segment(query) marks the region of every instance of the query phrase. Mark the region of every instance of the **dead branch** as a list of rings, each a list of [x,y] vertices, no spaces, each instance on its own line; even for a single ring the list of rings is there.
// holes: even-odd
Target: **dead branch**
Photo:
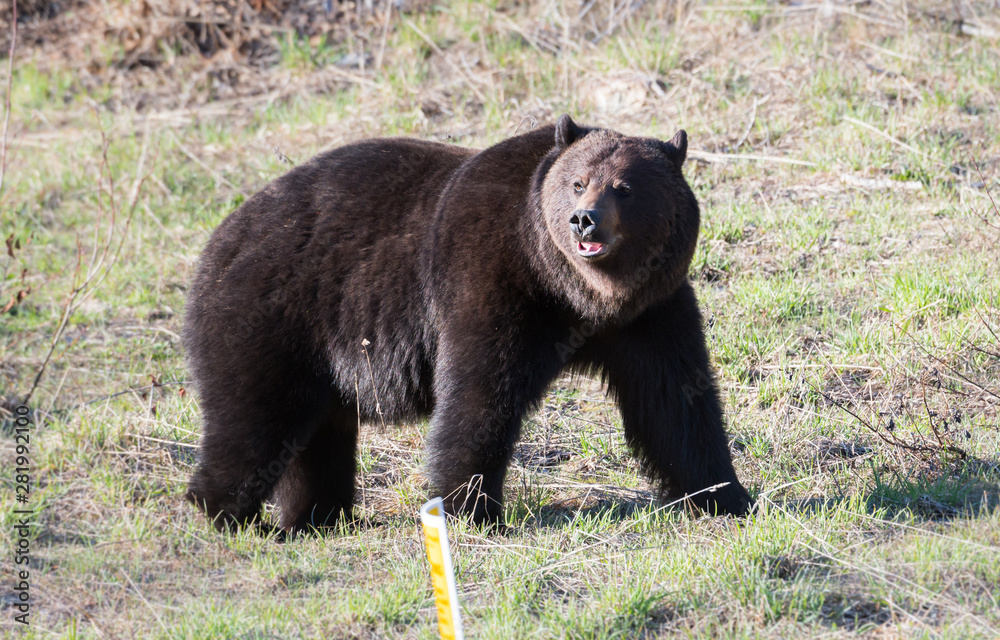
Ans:
[[[833,405],[855,418],[859,423],[883,442],[893,447],[913,453],[936,454],[946,451],[957,455],[963,460],[968,458],[968,454],[962,449],[953,445],[946,444],[938,436],[939,444],[935,446],[904,441],[889,430],[884,430],[873,424],[854,410],[813,385],[807,382],[812,389]],[[932,423],[932,428],[937,436],[937,430]]]
[[[98,212],[94,233],[94,246],[88,262],[84,263],[84,251],[81,241],[77,237],[77,259],[73,275],[73,284],[65,299],[57,326],[42,364],[37,371],[30,389],[21,401],[27,405],[37,389],[55,353],[56,348],[72,317],[82,304],[97,291],[118,261],[137,207],[142,188],[151,171],[143,174],[147,154],[148,136],[144,136],[143,145],[123,228],[116,244],[115,239],[120,210],[115,198],[115,183],[107,156],[109,143],[103,129],[101,133],[102,144],[101,161],[98,180]],[[109,220],[106,236],[102,245],[100,241],[102,222],[105,214],[104,203],[107,199]],[[105,172],[107,172],[107,189],[105,189]]]
[[[11,38],[8,61],[8,75],[7,90],[5,100],[5,113],[2,134],[0,141],[0,204],[3,200],[3,192],[7,161],[9,124],[12,104],[13,65],[16,46],[17,32],[17,0],[12,0]]]
[[[995,215],[1000,219],[1000,209],[995,202],[979,165],[973,157],[971,160],[975,167],[989,199]],[[989,214],[982,214],[974,208],[973,211],[980,220],[991,229],[1000,231],[1000,224],[991,222],[989,218]]]

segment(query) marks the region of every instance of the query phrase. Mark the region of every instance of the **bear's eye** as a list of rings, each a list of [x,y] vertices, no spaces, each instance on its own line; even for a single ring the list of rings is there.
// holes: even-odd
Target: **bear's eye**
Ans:
[[[576,180],[573,184],[573,188],[575,192],[575,193],[579,194],[584,192],[585,191],[585,187],[582,182]]]
[[[620,183],[616,188],[617,193],[622,196],[628,196],[631,192],[631,187],[625,183]]]

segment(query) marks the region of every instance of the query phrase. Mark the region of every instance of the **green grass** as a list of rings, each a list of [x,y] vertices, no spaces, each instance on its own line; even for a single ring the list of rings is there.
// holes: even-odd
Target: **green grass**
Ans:
[[[770,4],[692,6],[653,2],[607,35],[612,3],[600,1],[580,21],[576,4],[457,4],[393,18],[381,67],[323,76],[342,56],[362,50],[379,57],[381,21],[331,43],[280,37],[281,65],[251,77],[266,89],[223,104],[202,101],[207,85],[194,83],[192,104],[172,103],[183,87],[91,82],[63,63],[19,57],[14,71],[11,153],[0,209],[0,234],[22,242],[13,259],[0,256],[0,307],[30,285],[30,294],[0,318],[0,396],[11,399],[26,393],[48,350],[73,278],[79,242],[86,270],[96,240],[123,238],[121,206],[131,196],[143,152],[147,177],[117,263],[71,318],[31,405],[52,415],[32,436],[32,626],[20,628],[6,598],[0,625],[4,637],[299,638],[436,638],[436,618],[416,511],[427,496],[421,464],[426,423],[362,430],[357,524],[284,543],[247,532],[219,535],[181,497],[197,451],[201,419],[178,342],[187,284],[210,232],[238,203],[289,168],[274,149],[300,163],[323,149],[372,135],[407,135],[481,147],[508,137],[527,115],[546,123],[567,109],[580,121],[666,138],[684,127],[695,151],[684,170],[702,205],[702,233],[692,269],[723,394],[737,471],[759,501],[759,511],[744,520],[713,518],[659,503],[624,443],[619,415],[594,381],[561,379],[526,426],[507,481],[506,533],[500,534],[449,521],[468,638],[780,638],[831,637],[993,638],[1000,634],[1000,397],[1000,220],[980,181],[999,197],[1000,124],[993,96],[1000,74],[993,40],[958,35],[911,4],[907,14],[872,4],[832,16]],[[4,426],[1,538],[12,545],[14,440]],[[598,100],[617,74],[654,81],[641,104]],[[94,54],[106,69],[124,50],[111,39]],[[192,73],[214,63],[190,57],[177,64]],[[14,564],[0,562],[0,583],[14,584]],[[718,154],[751,154],[772,160],[731,160]],[[130,101],[145,91],[151,97],[142,109]],[[111,225],[110,192],[120,213]]]

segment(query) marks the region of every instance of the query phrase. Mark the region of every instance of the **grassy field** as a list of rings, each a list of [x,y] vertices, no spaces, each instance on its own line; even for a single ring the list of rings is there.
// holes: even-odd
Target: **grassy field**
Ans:
[[[28,403],[37,417],[30,445],[30,628],[17,623],[14,552],[0,560],[4,638],[435,638],[436,618],[416,510],[428,496],[421,466],[426,424],[363,428],[358,523],[331,535],[280,542],[248,533],[220,535],[180,497],[196,458],[200,424],[197,396],[189,391],[179,339],[186,288],[209,233],[246,196],[320,150],[372,135],[405,135],[482,147],[568,111],[579,121],[662,138],[686,128],[692,149],[685,172],[703,206],[702,233],[691,271],[706,316],[738,473],[760,505],[746,520],[708,517],[658,503],[623,442],[619,415],[595,381],[562,379],[527,425],[508,479],[504,535],[451,521],[460,595],[468,638],[900,638],[1000,638],[1000,213],[988,194],[1000,200],[1000,14],[994,2],[656,3],[547,1],[523,4],[457,2],[410,13],[381,12],[336,40],[279,34],[276,66],[249,68],[236,57],[161,54],[173,64],[123,65],[129,50],[114,30],[83,64],[40,48],[19,50],[13,66],[9,148],[0,211],[0,233],[10,240],[0,270],[0,396],[5,397],[0,537],[12,551],[18,543],[13,411],[49,361]]]

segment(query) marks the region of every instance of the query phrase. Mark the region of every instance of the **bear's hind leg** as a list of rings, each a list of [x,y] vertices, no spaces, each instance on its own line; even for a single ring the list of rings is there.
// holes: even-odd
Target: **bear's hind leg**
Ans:
[[[338,406],[317,429],[302,451],[295,456],[275,490],[275,500],[279,506],[281,528],[290,533],[313,527],[319,529],[334,526],[341,516],[350,517],[355,494],[356,449],[358,432],[356,413],[352,416],[349,407]]]
[[[247,525],[260,524],[261,506],[264,499],[272,490],[275,482],[283,470],[282,456],[289,455],[280,438],[259,437],[250,442],[242,439],[238,447],[207,435],[203,440],[199,466],[190,480],[186,498],[204,511],[219,530],[226,528],[234,529]],[[297,446],[292,439],[292,450]]]
[[[239,385],[220,384],[203,392],[202,399],[205,423],[198,467],[189,484],[187,499],[201,508],[220,530],[260,522],[261,505],[281,478],[304,452],[313,432],[327,412],[329,397],[328,387],[315,380],[290,382],[281,387],[275,382],[281,377],[275,377],[269,388],[253,394]]]

